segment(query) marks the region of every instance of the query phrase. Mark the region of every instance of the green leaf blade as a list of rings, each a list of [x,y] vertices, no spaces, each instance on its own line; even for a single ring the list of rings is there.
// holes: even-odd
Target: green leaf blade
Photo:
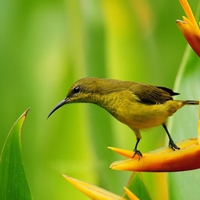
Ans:
[[[151,196],[149,189],[148,189],[145,181],[142,175],[143,174],[136,172],[138,173],[133,173],[130,178],[128,183],[127,183],[126,187],[140,199],[150,200],[152,199]],[[125,195],[125,198],[127,198],[127,195]]]
[[[199,100],[200,96],[200,92],[199,88],[200,82],[199,76],[200,72],[200,60],[194,52],[188,47],[182,61],[181,67],[177,77],[175,87],[175,91],[179,91],[181,94],[179,98],[184,100],[189,99]],[[168,175],[169,197],[171,199],[177,200],[180,199],[186,200],[189,199],[196,199],[199,193],[200,175],[198,170],[189,171],[176,173],[171,173]],[[175,141],[180,141],[189,138],[196,138],[198,133],[197,129],[198,119],[198,106],[187,106],[179,111],[174,115],[173,119],[174,120],[170,119],[169,129]]]
[[[33,199],[29,188],[25,173],[24,167],[23,165],[21,143],[21,130],[25,120],[27,114],[29,110],[29,109],[23,113],[15,123],[8,134],[1,153],[0,168],[0,189],[1,187],[0,195],[0,199],[5,200],[19,199],[28,200]]]

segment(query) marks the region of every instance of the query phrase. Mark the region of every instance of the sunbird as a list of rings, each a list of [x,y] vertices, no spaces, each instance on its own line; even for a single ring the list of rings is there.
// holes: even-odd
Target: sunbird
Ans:
[[[53,109],[48,116],[48,118],[59,108],[66,104],[73,103],[92,103],[97,105],[103,108],[108,111],[111,115],[121,122],[127,125],[132,129],[136,136],[136,142],[133,151],[133,158],[136,154],[140,157],[138,158],[142,157],[142,153],[138,149],[138,145],[141,139],[141,135],[140,130],[143,130],[162,125],[166,132],[169,139],[169,147],[173,150],[180,149],[175,143],[172,138],[167,128],[166,123],[167,118],[172,115],[179,109],[185,105],[198,105],[200,101],[192,100],[174,100],[172,96],[179,95],[179,94],[170,89],[165,87],[155,86],[129,81],[123,81],[119,80],[102,78],[92,77],[86,77],[88,78],[83,78],[77,81],[71,86],[65,99],[58,103]]]

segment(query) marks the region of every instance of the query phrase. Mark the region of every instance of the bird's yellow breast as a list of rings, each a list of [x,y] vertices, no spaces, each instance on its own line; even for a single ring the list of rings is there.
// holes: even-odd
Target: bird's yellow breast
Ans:
[[[116,93],[115,96],[109,96],[108,94],[105,100],[105,104],[101,105],[103,107],[109,112],[117,119],[123,123],[129,126],[131,129],[136,130],[147,129],[149,128],[158,126],[164,123],[165,123],[166,119],[179,109],[182,105],[180,102],[173,100],[166,101],[165,103],[161,104],[145,104],[139,101],[139,99],[133,94],[126,91],[118,93]]]

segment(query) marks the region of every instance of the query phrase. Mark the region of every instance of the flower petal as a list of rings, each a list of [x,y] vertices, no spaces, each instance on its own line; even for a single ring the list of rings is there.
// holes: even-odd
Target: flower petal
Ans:
[[[191,21],[191,22],[195,28],[199,29],[195,19],[192,11],[188,2],[186,1],[188,0],[180,0],[180,2],[185,12],[187,17],[188,17],[189,21]]]
[[[188,42],[192,48],[200,58],[200,31],[199,29],[195,29],[194,26],[193,27],[190,22],[189,24],[185,19],[184,21],[178,20],[176,22],[179,28]]]
[[[126,155],[130,158],[125,160],[119,161],[117,161],[111,164],[110,168],[116,170],[136,171],[153,172],[169,172],[182,171],[195,169],[200,168],[200,146],[198,142],[198,139],[190,139],[178,143],[178,146],[182,149],[174,151],[173,151],[169,148],[162,148],[145,154],[144,153],[142,158],[138,159],[137,157],[131,158],[134,152],[130,151],[126,151],[118,149],[117,150],[112,148],[112,150],[119,152]]]
[[[64,174],[62,176],[73,185],[82,192],[92,199],[99,200],[125,200],[124,198],[110,192],[98,187],[87,183],[68,176]]]
[[[195,19],[192,11],[189,4],[188,4],[187,0],[180,0],[180,2],[187,16],[187,18],[183,16],[183,20],[185,21],[177,20],[176,22],[179,28],[188,42],[192,48],[200,58],[200,30],[197,23]]]

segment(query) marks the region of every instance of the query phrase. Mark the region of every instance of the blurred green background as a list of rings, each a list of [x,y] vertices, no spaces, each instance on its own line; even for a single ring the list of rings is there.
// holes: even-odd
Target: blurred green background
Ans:
[[[64,98],[71,84],[81,77],[94,76],[141,82],[173,88],[175,78],[185,50],[186,42],[174,21],[185,15],[178,0],[177,1],[121,0],[51,1],[0,0],[0,83],[1,87],[0,122],[1,133],[0,138],[0,150],[8,132],[15,121],[27,108],[31,107],[23,129],[22,142],[25,167],[32,192],[35,199],[88,199],[62,178],[61,174],[63,173],[81,180],[98,185],[117,194],[121,194],[124,186],[127,182],[131,173],[111,171],[109,167],[110,163],[121,158],[108,150],[106,146],[114,146],[127,149],[133,149],[135,142],[135,136],[129,128],[118,122],[104,110],[94,105],[78,104],[65,106],[47,120],[47,116],[53,107]],[[156,128],[145,133],[139,147],[142,153],[164,145],[165,132],[160,128]],[[156,199],[160,181],[155,181],[153,185],[149,184],[148,186]],[[152,183],[155,179],[156,174],[145,174],[147,182]],[[194,11],[197,6],[198,0],[189,2]]]

